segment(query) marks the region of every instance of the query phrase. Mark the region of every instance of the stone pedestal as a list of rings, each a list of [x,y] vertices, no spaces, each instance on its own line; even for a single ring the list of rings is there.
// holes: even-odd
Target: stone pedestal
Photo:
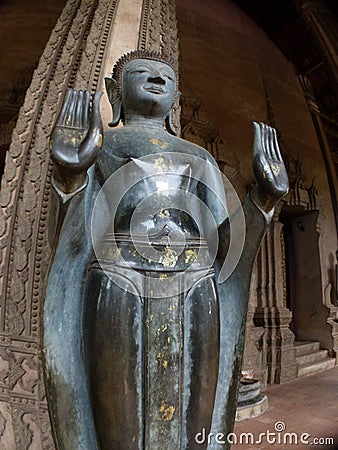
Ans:
[[[262,345],[265,349],[267,368],[267,380],[268,384],[285,382],[297,378],[298,366],[295,359],[294,336],[289,327],[292,317],[291,312],[286,308],[271,307],[273,308],[257,308],[255,313],[254,322],[266,328],[265,341]]]
[[[328,320],[327,318],[327,322],[332,328],[332,348],[328,350],[329,356],[337,358],[336,359],[336,364],[338,364],[338,307],[331,306],[330,310],[330,314]]]
[[[268,399],[266,395],[261,393],[261,384],[258,380],[254,379],[242,379],[240,383],[239,394],[236,415],[236,421],[240,421],[257,417],[263,414],[267,410],[268,406]]]

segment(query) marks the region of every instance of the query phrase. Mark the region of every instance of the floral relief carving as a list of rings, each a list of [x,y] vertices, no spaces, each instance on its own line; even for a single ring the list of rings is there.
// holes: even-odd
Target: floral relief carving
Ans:
[[[49,205],[51,165],[49,160],[48,145],[49,136],[57,112],[67,89],[76,86],[95,90],[117,0],[69,0],[66,5],[52,33],[26,94],[12,138],[11,145],[6,157],[6,165],[1,187],[0,204],[0,285],[2,295],[0,328],[0,449],[55,449],[50,428],[41,363],[38,356],[40,352],[40,322],[43,287],[50,257],[46,227]],[[7,406],[5,415],[1,405]]]

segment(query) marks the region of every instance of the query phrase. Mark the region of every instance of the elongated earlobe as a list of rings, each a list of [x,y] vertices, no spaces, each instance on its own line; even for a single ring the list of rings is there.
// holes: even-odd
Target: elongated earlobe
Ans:
[[[113,118],[114,119],[110,122],[108,124],[109,127],[116,127],[122,119],[123,122],[122,115],[123,117],[122,110],[122,105],[120,101],[115,102],[117,103],[112,104]]]
[[[106,89],[109,100],[112,107],[113,119],[108,125],[111,127],[116,127],[119,123],[122,118],[123,113],[122,112],[122,107],[121,98],[116,80],[106,77],[105,82]]]
[[[165,120],[165,125],[168,132],[173,135],[176,136],[176,131],[173,125],[173,119],[172,121],[173,113],[172,108],[166,117]]]
[[[169,133],[175,136],[177,135],[177,133],[173,125],[173,108],[176,107],[174,106],[179,104],[179,100],[182,92],[178,91],[176,93],[175,101],[173,107],[165,119],[165,123],[166,129]]]

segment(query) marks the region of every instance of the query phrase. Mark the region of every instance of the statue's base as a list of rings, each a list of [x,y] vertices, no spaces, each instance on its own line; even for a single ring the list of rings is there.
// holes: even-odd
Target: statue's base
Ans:
[[[240,384],[238,401],[236,415],[236,421],[240,421],[257,417],[263,414],[267,410],[268,406],[268,399],[266,395],[260,393],[261,384],[258,380],[250,379],[241,379]]]

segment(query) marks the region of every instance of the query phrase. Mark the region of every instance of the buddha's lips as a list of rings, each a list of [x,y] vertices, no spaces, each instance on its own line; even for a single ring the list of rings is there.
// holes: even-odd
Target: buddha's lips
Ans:
[[[166,94],[166,91],[164,90],[160,87],[150,86],[152,87],[145,87],[144,90],[145,90],[152,93],[159,94]]]

